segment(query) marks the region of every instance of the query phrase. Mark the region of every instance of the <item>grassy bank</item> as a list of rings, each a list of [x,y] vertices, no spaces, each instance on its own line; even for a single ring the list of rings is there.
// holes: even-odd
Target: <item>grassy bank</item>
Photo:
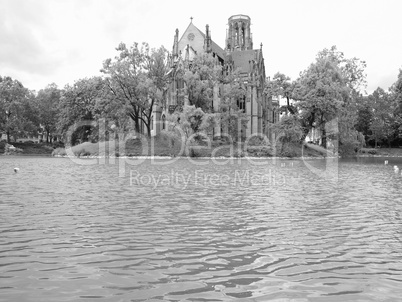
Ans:
[[[299,157],[303,156],[310,157],[322,157],[323,154],[314,150],[304,147],[299,144],[288,145],[287,147],[278,146],[274,148],[268,145],[258,143],[245,145],[244,143],[240,143],[230,144],[224,141],[216,140],[209,143],[205,142],[200,142],[194,145],[186,146],[179,139],[161,135],[147,140],[133,139],[127,140],[125,144],[120,146],[117,141],[110,141],[94,143],[86,142],[72,147],[68,150],[61,148],[54,149],[53,156],[62,156],[71,155],[79,157],[88,156],[100,156],[105,157],[114,156],[118,157],[123,156],[133,157],[138,156],[179,156],[202,157],[241,157],[245,156],[256,157],[271,157],[275,156],[284,157]]]
[[[402,148],[363,148],[359,151],[358,156],[373,156],[392,157],[402,157]]]
[[[18,154],[29,155],[51,155],[54,149],[52,145],[44,143],[35,143],[27,142],[23,143],[11,142],[10,144],[19,149],[22,149],[22,153],[18,153]],[[0,142],[0,154],[4,154],[5,148],[6,143],[3,141],[4,142]]]

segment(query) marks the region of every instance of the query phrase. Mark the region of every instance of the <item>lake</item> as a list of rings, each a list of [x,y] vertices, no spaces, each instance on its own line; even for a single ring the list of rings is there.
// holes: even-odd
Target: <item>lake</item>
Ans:
[[[231,301],[236,299],[240,301],[393,301],[402,298],[402,176],[400,171],[394,172],[393,165],[402,166],[402,159],[390,158],[387,166],[382,158],[295,160],[199,160],[175,159],[169,163],[165,160],[91,159],[73,160],[66,158],[0,156],[0,301]],[[20,170],[14,173],[14,166]]]

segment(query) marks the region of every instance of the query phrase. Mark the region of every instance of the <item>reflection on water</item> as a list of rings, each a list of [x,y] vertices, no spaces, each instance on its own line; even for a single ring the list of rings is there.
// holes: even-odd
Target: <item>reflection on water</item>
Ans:
[[[154,165],[148,160],[139,166],[126,168],[126,177],[119,177],[118,165],[79,166],[68,159],[21,157],[0,157],[0,301],[168,301],[230,301],[238,297],[246,301],[310,301],[360,301],[397,300],[402,296],[401,189],[402,175],[393,173],[392,165],[402,163],[393,158],[387,167],[381,159],[365,159],[341,161],[335,178],[329,179],[312,173],[302,161],[274,161],[256,167],[245,160],[238,164],[196,166],[183,158],[170,165]],[[324,170],[325,160],[309,161],[310,166]],[[12,172],[15,166],[21,168],[19,173]]]

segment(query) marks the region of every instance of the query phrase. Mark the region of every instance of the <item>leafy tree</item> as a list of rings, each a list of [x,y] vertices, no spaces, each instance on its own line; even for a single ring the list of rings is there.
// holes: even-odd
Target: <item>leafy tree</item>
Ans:
[[[402,145],[402,69],[400,69],[399,72],[397,80],[390,88],[390,99],[392,100],[394,109],[394,128],[395,132],[394,135],[395,135],[394,139],[398,145]]]
[[[190,156],[196,156],[195,150],[193,148],[198,145],[209,132],[211,132],[216,123],[216,114],[203,112],[202,109],[193,105],[184,105],[182,112],[177,111],[169,116],[169,121],[168,134],[173,135],[171,140],[173,146],[175,140],[181,140],[189,153]]]
[[[337,50],[336,46],[333,46],[329,49],[325,49],[319,52],[317,56],[317,61],[324,59],[328,59],[332,62],[339,67],[344,83],[349,89],[350,96],[355,93],[366,87],[366,78],[365,69],[367,65],[366,62],[359,59],[355,57],[351,58],[345,58],[344,53]]]
[[[26,88],[18,80],[14,80],[10,77],[0,77],[0,130],[6,133],[7,137],[7,142],[10,142],[11,135],[24,135],[35,130],[35,128],[31,119],[35,114],[30,114],[33,109],[30,103],[30,98],[32,98],[32,93]]]
[[[245,110],[246,102],[246,89],[238,72],[234,71],[229,74],[223,74],[220,80],[220,97],[219,110],[218,110],[220,122],[226,127],[228,133],[224,133],[231,137],[233,141],[237,140],[246,129],[248,120]]]
[[[346,104],[344,108],[340,112],[338,118],[334,122],[333,128],[336,130],[331,133],[327,133],[328,137],[334,140],[339,139],[338,149],[337,150],[335,145],[335,151],[338,151],[340,155],[348,155],[353,154],[360,149],[365,145],[365,141],[363,133],[356,130],[355,126],[357,119],[357,112],[351,104]]]
[[[305,135],[314,127],[321,129],[322,137],[322,144],[326,147],[326,131],[325,125],[332,120],[337,119],[341,122],[350,124],[344,126],[345,129],[355,130],[354,127],[356,116],[348,113],[355,110],[359,90],[365,83],[365,77],[364,70],[366,63],[356,58],[348,59],[333,46],[331,49],[325,49],[318,53],[315,63],[311,64],[300,76],[296,82],[293,95],[297,101],[297,106],[301,111],[300,116]]]
[[[374,139],[375,143],[375,147],[377,147],[377,143],[382,140],[387,140],[389,147],[393,138],[394,132],[393,126],[394,122],[393,111],[393,104],[390,98],[389,94],[379,87],[368,97],[370,106],[372,110],[372,122],[370,126],[371,134],[370,138]]]
[[[400,69],[399,72],[397,81],[391,86],[390,91],[392,95],[395,102],[397,103],[398,107],[402,107],[402,69]],[[402,110],[401,108],[398,109]]]
[[[270,97],[281,97],[286,98],[287,104],[283,109],[285,110],[286,114],[289,112],[292,114],[296,114],[296,108],[290,105],[290,100],[292,97],[294,88],[294,83],[290,81],[290,77],[287,76],[279,72],[277,72],[274,76],[272,80],[268,79],[266,87],[264,93]]]
[[[214,93],[214,88],[220,81],[222,74],[222,67],[215,58],[214,59],[210,53],[204,53],[195,57],[186,67],[186,71],[183,73],[178,73],[179,77],[182,75],[181,79],[185,82],[185,87],[184,94],[188,96],[189,104],[201,109],[205,112],[211,112]]]
[[[210,113],[206,113],[200,108],[193,105],[185,105],[182,112],[176,112],[170,116],[170,121],[171,125],[175,128],[180,128],[182,133],[184,134],[187,140],[191,137],[197,140],[201,138],[200,132],[204,132],[208,133],[212,130],[215,123],[215,115]],[[169,130],[175,130],[171,129]]]
[[[362,97],[357,108],[357,119],[355,127],[357,131],[361,132],[364,136],[366,142],[369,138],[369,135],[371,135],[370,125],[371,125],[373,117],[373,113],[368,100],[368,97]]]
[[[285,154],[289,152],[290,145],[293,143],[300,143],[300,141],[303,136],[303,131],[299,120],[297,116],[292,115],[282,117],[280,121],[270,126],[271,130],[275,135],[275,140],[281,142],[281,148],[280,153]]]
[[[155,106],[159,105],[163,101],[167,88],[166,74],[167,72],[167,52],[165,48],[161,47],[158,49],[150,49],[148,43],[143,43],[141,49],[136,42],[128,49],[123,42],[115,49],[121,53],[117,56],[113,62],[111,59],[104,60],[102,71],[105,75],[105,79],[110,93],[108,100],[115,103],[110,108],[122,108],[125,114],[133,120],[136,132],[141,134],[141,122],[145,124],[148,136],[151,136],[151,130],[152,116]]]
[[[43,129],[46,133],[46,143],[52,142],[53,136],[56,132],[56,128],[58,120],[59,106],[61,95],[61,90],[59,90],[56,84],[52,83],[45,88],[39,91],[36,97],[36,105],[38,112],[39,118],[39,122]]]
[[[247,128],[247,117],[244,111],[246,102],[246,87],[244,87],[243,80],[238,71],[234,71],[227,73],[217,59],[207,52],[196,56],[191,62],[186,62],[182,70],[178,72],[178,81],[182,80],[185,85],[181,97],[187,96],[189,105],[200,109],[205,113],[215,113],[213,116],[216,122],[220,122],[228,133],[223,133],[224,136],[228,135],[235,139]],[[213,104],[215,96],[220,98],[219,106],[214,108]]]
[[[97,113],[97,101],[102,95],[104,83],[101,77],[92,77],[78,80],[72,85],[66,85],[61,95],[59,109],[57,128],[61,134],[66,135],[71,126],[80,121],[89,121],[94,120]],[[88,125],[76,129],[72,138],[66,138],[72,140],[72,144],[83,141],[88,141],[91,135],[92,127]]]

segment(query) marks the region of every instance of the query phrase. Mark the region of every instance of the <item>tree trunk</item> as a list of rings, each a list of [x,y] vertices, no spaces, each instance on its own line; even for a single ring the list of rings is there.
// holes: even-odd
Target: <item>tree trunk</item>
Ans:
[[[150,139],[151,135],[151,127],[150,123],[146,123],[147,131],[147,135]]]
[[[322,135],[321,133],[322,141],[322,147],[326,148],[327,147],[327,143],[326,132],[325,127],[326,126],[322,127]]]
[[[135,123],[135,130],[138,135],[142,134],[141,133],[140,126],[140,122],[138,118],[134,121]]]
[[[10,134],[9,130],[6,131],[7,137],[7,143],[10,144]]]
[[[46,131],[46,143],[49,143],[49,131]]]

